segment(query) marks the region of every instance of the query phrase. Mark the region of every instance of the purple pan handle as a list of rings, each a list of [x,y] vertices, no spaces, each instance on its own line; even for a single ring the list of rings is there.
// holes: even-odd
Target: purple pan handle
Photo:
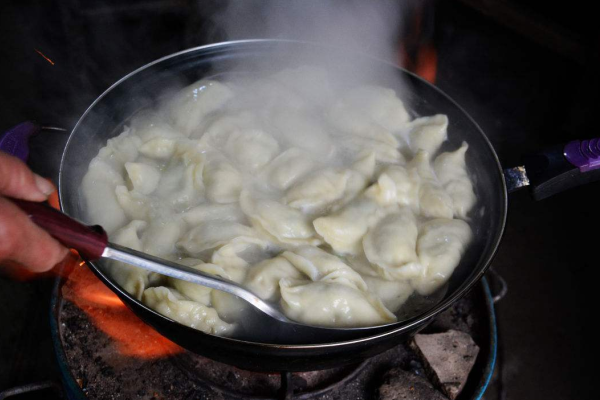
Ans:
[[[565,158],[573,165],[577,167],[582,172],[586,172],[600,168],[600,138],[594,138],[594,139],[582,141],[578,140],[570,142],[565,146],[564,151]]]
[[[40,130],[39,126],[31,122],[24,122],[12,128],[0,136],[0,151],[10,154],[26,162],[29,154],[29,146],[28,144],[29,138]]]
[[[10,199],[28,215],[31,220],[46,231],[65,246],[77,250],[84,259],[91,261],[101,258],[104,251],[108,243],[107,233],[99,226],[87,226],[50,207],[43,203],[38,203],[20,200],[12,199]]]
[[[571,141],[565,145],[558,145],[544,150],[538,153],[523,157],[524,169],[533,196],[537,201],[571,188],[593,182],[600,181],[600,138],[591,139]],[[507,184],[515,180],[507,179]],[[513,172],[517,169],[513,169],[507,172]]]

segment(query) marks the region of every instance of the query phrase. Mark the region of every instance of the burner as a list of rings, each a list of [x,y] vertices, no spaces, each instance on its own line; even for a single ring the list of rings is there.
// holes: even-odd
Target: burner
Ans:
[[[168,342],[166,348],[171,349],[162,356],[127,355],[116,339],[95,325],[97,315],[90,317],[80,306],[73,303],[63,280],[57,280],[54,292],[52,310],[53,338],[67,399],[126,399],[133,398],[156,399],[262,399],[329,399],[367,399],[375,397],[385,372],[398,367],[425,377],[424,367],[416,354],[408,344],[401,344],[360,364],[319,371],[261,373],[242,370],[186,351]],[[496,350],[496,335],[492,299],[485,279],[475,290],[433,321],[422,333],[434,333],[454,329],[469,333],[480,348],[479,356],[459,399],[479,399],[484,392],[493,370]],[[144,336],[143,332],[127,333],[131,336],[143,336],[138,343],[142,347],[150,336],[164,340],[148,327],[149,336]],[[129,315],[129,311],[124,308],[121,315]],[[149,346],[157,346],[153,341]]]

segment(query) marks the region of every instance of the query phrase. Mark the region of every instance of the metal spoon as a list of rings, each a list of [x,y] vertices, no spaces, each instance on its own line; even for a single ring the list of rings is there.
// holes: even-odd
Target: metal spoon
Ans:
[[[280,311],[272,305],[264,301],[253,293],[232,281],[207,274],[189,267],[143,253],[132,249],[108,242],[107,233],[99,226],[86,226],[58,211],[43,204],[19,200],[11,200],[29,215],[30,219],[67,247],[76,249],[85,260],[92,261],[102,258],[107,258],[125,263],[164,275],[229,293],[239,297],[269,316],[281,322],[297,324],[289,319]]]

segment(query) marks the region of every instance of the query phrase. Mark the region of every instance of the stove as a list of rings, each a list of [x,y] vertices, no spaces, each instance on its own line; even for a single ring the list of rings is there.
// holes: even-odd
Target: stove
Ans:
[[[243,370],[194,354],[172,343],[145,325],[107,288],[85,266],[75,263],[63,268],[72,270],[67,278],[58,278],[55,283],[52,299],[51,316],[52,338],[61,374],[64,397],[71,399],[225,399],[320,399],[373,399],[382,383],[382,377],[387,371],[398,368],[426,379],[423,362],[407,343],[401,343],[386,352],[357,364],[317,371],[301,372],[274,371],[270,374]],[[469,375],[465,388],[457,399],[480,399],[488,386],[494,367],[497,349],[496,324],[493,306],[494,302],[487,281],[483,280],[470,294],[431,322],[421,333],[428,334],[447,331],[453,329],[468,333],[480,348],[475,365]],[[82,295],[82,286],[87,294]]]

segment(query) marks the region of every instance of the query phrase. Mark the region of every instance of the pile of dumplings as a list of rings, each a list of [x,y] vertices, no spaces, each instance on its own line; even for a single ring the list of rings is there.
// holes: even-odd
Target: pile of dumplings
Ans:
[[[410,296],[430,296],[448,280],[472,238],[468,215],[477,201],[465,163],[466,143],[452,151],[438,154],[447,137],[448,118],[443,114],[412,119],[393,90],[375,85],[336,89],[325,71],[305,66],[260,78],[226,81],[202,80],[184,89],[159,108],[132,120],[120,135],[110,139],[91,162],[81,187],[89,222],[104,226],[112,242],[240,283],[264,299],[279,304],[288,317],[299,322],[330,327],[374,326],[394,322],[398,311]],[[231,335],[237,328],[249,305],[229,294],[112,261],[107,267],[112,278],[135,298],[173,320],[213,335]]]

